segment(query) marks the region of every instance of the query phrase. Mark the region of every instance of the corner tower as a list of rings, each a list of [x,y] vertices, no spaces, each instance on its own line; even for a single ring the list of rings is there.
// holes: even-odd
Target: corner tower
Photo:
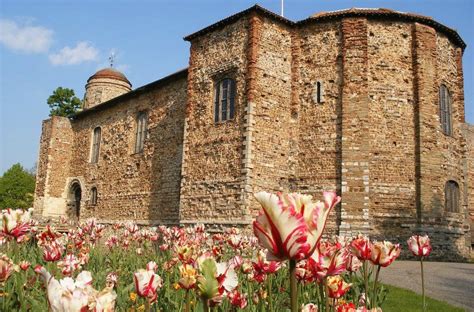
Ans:
[[[124,74],[112,68],[106,68],[98,71],[87,80],[85,97],[84,98],[84,109],[88,109],[111,99],[119,96],[130,91],[132,86],[131,84]]]

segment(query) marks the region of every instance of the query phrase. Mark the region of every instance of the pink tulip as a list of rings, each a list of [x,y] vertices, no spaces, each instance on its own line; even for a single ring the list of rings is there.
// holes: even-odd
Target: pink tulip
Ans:
[[[432,249],[428,235],[423,236],[415,235],[411,237],[410,237],[407,242],[410,250],[413,254],[414,255],[420,257],[426,257],[430,254]]]
[[[395,245],[387,241],[381,242],[375,242],[372,247],[371,256],[371,262],[375,265],[379,265],[382,267],[386,267],[392,263],[400,254],[400,249],[399,244]]]
[[[312,203],[312,196],[294,193],[284,195],[280,193],[276,195],[264,192],[260,192],[255,195],[257,201],[261,204],[263,209],[253,224],[254,232],[258,239],[262,247],[266,248],[269,252],[268,256],[281,260],[287,259],[298,260],[308,258],[313,252],[322,235],[330,210],[340,201],[340,197],[333,192],[323,192],[324,202]]]

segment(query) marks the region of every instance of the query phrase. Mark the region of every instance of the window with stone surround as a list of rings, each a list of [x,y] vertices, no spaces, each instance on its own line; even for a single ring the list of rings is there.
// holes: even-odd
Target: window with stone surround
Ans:
[[[234,117],[235,102],[236,86],[235,80],[230,78],[225,78],[215,83],[215,90],[214,113],[214,119],[216,123],[225,121],[233,119]]]
[[[91,163],[97,163],[99,159],[99,155],[101,136],[101,129],[100,127],[96,127],[93,131],[93,137],[91,153]]]
[[[449,90],[443,83],[439,89],[439,109],[440,119],[442,130],[445,135],[452,136],[452,102]]]
[[[136,136],[135,145],[135,150],[134,148],[135,153],[139,153],[143,151],[145,138],[146,138],[147,129],[147,125],[148,115],[146,111],[142,111],[138,113],[137,118]]]
[[[92,187],[90,193],[90,205],[95,205],[93,206],[97,205],[97,197],[98,197],[97,193],[97,189],[96,187]]]
[[[445,190],[445,210],[448,212],[460,212],[459,205],[459,187],[457,182],[451,180],[447,182],[446,181]]]

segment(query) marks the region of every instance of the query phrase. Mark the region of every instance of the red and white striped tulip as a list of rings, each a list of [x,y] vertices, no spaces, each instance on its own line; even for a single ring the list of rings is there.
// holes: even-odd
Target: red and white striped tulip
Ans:
[[[399,244],[393,244],[387,240],[382,242],[375,242],[372,247],[371,256],[371,262],[375,265],[379,265],[382,267],[386,267],[392,263],[400,254],[400,248]]]
[[[428,235],[423,236],[417,235],[413,235],[415,236],[410,237],[407,242],[410,250],[413,254],[414,255],[420,257],[427,257],[431,253],[432,249]]]
[[[332,298],[338,299],[344,295],[350,288],[352,284],[347,284],[341,276],[331,276],[327,278],[327,284],[329,292],[329,297]]]
[[[257,200],[261,205],[263,209],[260,214],[253,223],[254,232],[258,239],[261,246],[267,249],[269,252],[267,256],[279,260],[289,259],[294,260],[299,260],[307,258],[313,253],[326,225],[326,221],[330,211],[336,204],[340,202],[340,197],[334,192],[323,192],[324,202],[312,202],[312,196],[295,193],[287,194],[278,193],[277,195],[264,192],[260,192],[255,195]]]
[[[134,273],[134,277],[135,287],[137,294],[142,297],[147,298],[150,302],[154,302],[157,298],[157,293],[158,289],[162,287],[162,280],[160,276],[156,274],[153,270],[146,270],[140,269]]]
[[[356,256],[362,261],[371,259],[372,243],[371,243],[369,238],[365,236],[361,235],[358,236],[358,237],[354,239],[351,243],[351,252]]]
[[[31,214],[33,210],[32,208],[27,210],[19,209],[9,209],[2,210],[1,227],[2,234],[13,237],[19,241],[21,241],[24,235],[30,231],[31,225]]]

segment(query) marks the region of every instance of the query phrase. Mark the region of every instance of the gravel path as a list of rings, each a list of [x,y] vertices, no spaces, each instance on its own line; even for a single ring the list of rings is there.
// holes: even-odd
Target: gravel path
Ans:
[[[432,262],[424,262],[425,290],[426,295],[430,297],[448,302],[453,305],[464,308],[468,311],[474,311],[474,264],[470,263],[454,263]],[[416,261],[396,261],[388,267],[382,269],[380,273],[381,281],[384,283],[411,290],[421,294],[421,286],[420,263]]]

